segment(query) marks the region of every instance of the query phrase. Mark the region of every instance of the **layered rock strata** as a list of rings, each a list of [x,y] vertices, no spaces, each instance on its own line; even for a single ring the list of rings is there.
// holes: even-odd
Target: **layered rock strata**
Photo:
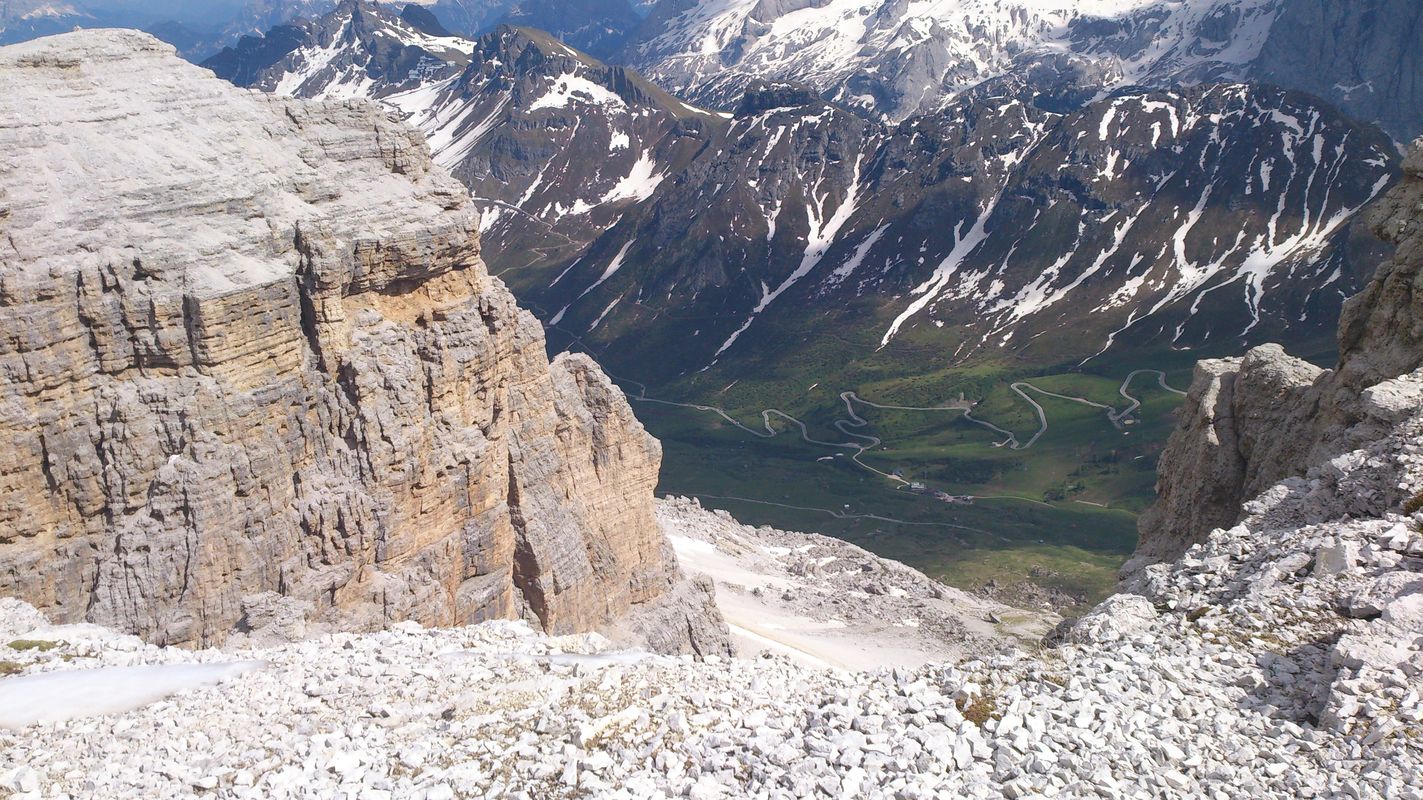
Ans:
[[[462,187],[433,167],[421,135],[365,103],[308,102],[242,91],[178,60],[171,48],[136,32],[91,30],[0,49],[0,341],[0,594],[24,598],[58,621],[92,620],[161,643],[213,644],[232,633],[299,635],[326,628],[368,628],[406,619],[439,626],[518,616],[553,634],[618,625],[637,638],[639,620],[678,621],[677,635],[655,634],[663,649],[726,650],[725,634],[704,585],[686,587],[652,513],[660,446],[636,421],[621,394],[589,359],[573,355],[547,361],[541,327],[486,270],[480,256],[477,218]]]

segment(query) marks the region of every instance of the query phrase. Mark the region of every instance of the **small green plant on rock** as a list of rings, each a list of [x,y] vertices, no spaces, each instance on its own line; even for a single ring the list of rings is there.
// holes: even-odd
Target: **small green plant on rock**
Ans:
[[[958,704],[963,717],[981,728],[992,718],[996,718],[996,699],[986,694],[977,695],[967,702],[960,700]]]

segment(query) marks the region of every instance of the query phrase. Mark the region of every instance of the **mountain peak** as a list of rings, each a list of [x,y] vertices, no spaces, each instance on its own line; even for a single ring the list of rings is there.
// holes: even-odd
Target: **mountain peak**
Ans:
[[[447,30],[437,17],[430,11],[422,6],[411,3],[405,5],[399,16],[414,29],[432,36],[441,37],[451,37],[455,35]]]
[[[1076,76],[1087,79],[1078,101],[1133,84],[1161,88],[1207,82],[1260,81],[1302,89],[1336,103],[1359,118],[1381,120],[1392,135],[1404,141],[1423,131],[1423,64],[1417,37],[1423,14],[1415,0],[1322,3],[1273,0],[954,0],[950,2],[904,2],[900,0],[741,0],[717,3],[663,0],[624,48],[621,59],[687,100],[712,108],[734,108],[748,83],[757,78],[800,80],[812,85],[822,96],[892,122],[943,109],[954,97],[990,81],[1069,55],[1084,57],[1092,66]]]
[[[301,97],[378,97],[455,75],[467,64],[475,43],[449,35],[427,11],[410,5],[399,15],[371,0],[343,0],[331,12],[313,19],[297,19],[269,31],[265,36],[247,37],[202,64],[237,85]]]
[[[483,50],[498,49],[516,55],[522,54],[526,49],[532,48],[547,58],[564,58],[571,59],[585,66],[598,67],[606,66],[602,62],[591,56],[576,49],[544,31],[534,28],[510,24],[501,24],[479,38]]]

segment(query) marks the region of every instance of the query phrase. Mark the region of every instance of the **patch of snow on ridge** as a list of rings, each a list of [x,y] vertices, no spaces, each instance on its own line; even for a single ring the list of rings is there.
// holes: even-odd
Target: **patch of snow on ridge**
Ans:
[[[855,272],[862,264],[869,252],[881,239],[889,227],[888,223],[884,223],[875,228],[856,249],[849,259],[843,264],[835,269],[830,279],[831,284],[837,284]]]
[[[800,265],[773,290],[762,287],[762,297],[743,325],[730,335],[713,355],[714,360],[732,346],[735,342],[751,325],[760,313],[786,291],[811,272],[819,263],[838,235],[840,230],[858,207],[862,157],[857,157],[846,197],[829,218],[825,218],[826,204],[830,199],[828,195],[817,200],[812,187],[806,206],[807,221],[809,228],[806,245]]]
[[[475,107],[477,99],[464,99],[459,89],[457,77],[387,97],[381,101],[409,116],[409,121],[425,135],[436,163],[448,169],[456,165],[468,155],[475,145],[501,121],[511,99],[510,95],[504,94],[484,118],[471,124],[467,114]]]
[[[619,296],[609,303],[589,327],[588,330],[590,332],[597,328],[608,315],[620,302],[623,298],[623,294]]]
[[[345,48],[344,42],[350,22],[348,18],[329,45],[312,50],[304,50],[298,51],[301,61],[301,66],[283,75],[273,90],[275,94],[295,96],[305,83],[327,67]]]
[[[551,89],[528,106],[528,111],[550,108],[565,108],[574,102],[603,106],[609,108],[625,108],[626,104],[620,96],[604,87],[576,74],[564,74],[556,78]]]
[[[630,240],[625,243],[605,269],[605,270],[599,278],[579,295],[580,298],[586,295],[613,276],[621,267],[628,252],[635,240]]]
[[[886,347],[897,334],[904,323],[917,314],[938,297],[966,258],[988,238],[986,225],[996,208],[1002,193],[1001,188],[966,233],[962,233],[963,222],[954,230],[955,245],[950,252],[939,264],[929,279],[914,288],[910,293],[918,296],[892,323],[882,338],[880,348]]]
[[[640,202],[650,197],[665,178],[665,174],[655,173],[656,164],[650,152],[643,151],[626,176],[619,180],[602,199],[601,203],[608,203],[628,199]]]

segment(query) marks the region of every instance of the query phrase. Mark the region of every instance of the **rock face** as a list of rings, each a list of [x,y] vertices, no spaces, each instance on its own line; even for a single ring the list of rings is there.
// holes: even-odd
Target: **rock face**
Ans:
[[[1402,140],[1423,133],[1423,7],[1411,0],[1295,0],[1283,3],[1252,70],[1255,77],[1266,82],[1296,88],[1330,100],[1357,118],[1377,120],[1381,127]]]
[[[203,66],[236,85],[298,97],[330,99],[376,97],[457,74],[469,60],[470,42],[450,35],[423,9],[411,5],[401,15],[366,0],[344,0],[328,13],[293,19],[270,29],[265,36],[247,36],[203,62]]]
[[[1419,142],[1404,163],[1405,179],[1372,210],[1374,232],[1396,245],[1395,257],[1383,264],[1367,288],[1344,304],[1339,331],[1339,360],[1334,370],[1321,370],[1270,344],[1254,349],[1242,358],[1201,362],[1197,369],[1181,421],[1160,461],[1157,503],[1140,519],[1140,542],[1134,567],[1147,561],[1174,558],[1214,528],[1231,526],[1241,515],[1241,504],[1273,484],[1385,436],[1416,411],[1423,398],[1423,312],[1423,153]],[[1352,498],[1353,512],[1378,514],[1397,507],[1405,499],[1395,487]]]
[[[641,22],[641,17],[627,0],[435,0],[429,7],[431,12],[457,34],[472,37],[484,34],[501,25],[523,26],[544,31],[575,48],[599,55],[607,55],[620,48],[628,36]]]
[[[309,627],[370,628],[403,618],[439,626],[518,616],[556,634],[677,617],[683,635],[658,642],[671,649],[725,651],[724,631],[705,590],[687,589],[653,517],[652,493],[661,453],[605,376],[586,358],[569,355],[548,363],[541,328],[486,271],[480,256],[476,217],[461,186],[433,167],[421,136],[365,103],[310,102],[245,92],[177,59],[170,47],[135,32],[94,30],[0,49],[0,283],[0,594],[24,598],[58,620],[100,622],[160,643],[207,644],[272,622],[298,634]]]

